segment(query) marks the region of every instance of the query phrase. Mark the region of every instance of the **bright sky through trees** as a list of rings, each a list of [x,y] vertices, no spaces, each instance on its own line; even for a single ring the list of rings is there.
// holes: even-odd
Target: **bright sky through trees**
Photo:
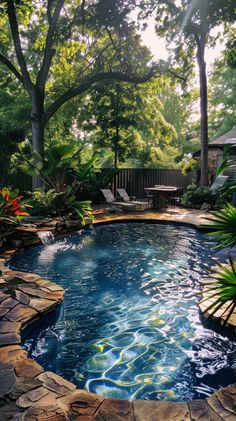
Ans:
[[[144,44],[149,47],[155,59],[160,59],[167,60],[168,56],[168,52],[166,46],[165,39],[157,36],[155,32],[155,21],[153,17],[148,20],[148,25],[146,30],[141,32],[141,36]],[[221,54],[221,53],[224,48],[224,46],[219,40],[214,48],[210,47],[206,47],[206,52],[205,56],[207,68],[210,71],[210,67],[214,62]],[[217,28],[213,32],[217,35]]]

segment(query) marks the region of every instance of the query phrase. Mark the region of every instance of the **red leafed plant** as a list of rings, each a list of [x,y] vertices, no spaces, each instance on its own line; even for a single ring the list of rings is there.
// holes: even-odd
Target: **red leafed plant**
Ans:
[[[22,200],[23,196],[18,196],[18,191],[16,190],[12,190],[12,191],[5,187],[3,187],[0,191],[0,216],[4,217],[13,216],[18,217],[29,216],[29,213],[25,211],[26,206],[27,207],[31,207],[30,205],[24,204],[21,203],[21,198]]]

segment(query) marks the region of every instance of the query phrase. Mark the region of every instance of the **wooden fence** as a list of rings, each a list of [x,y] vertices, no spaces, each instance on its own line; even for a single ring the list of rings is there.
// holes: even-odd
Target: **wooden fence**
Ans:
[[[32,177],[28,176],[21,172],[19,172],[19,173],[7,175],[0,174],[0,187],[5,186],[14,188],[18,188],[20,192],[29,191],[33,190],[32,189]]]
[[[116,182],[113,186],[113,193],[116,188],[125,188],[130,195],[141,198],[145,197],[144,187],[151,187],[157,184],[167,185],[180,187],[185,189],[191,183],[192,179],[192,174],[190,173],[186,176],[182,176],[181,170],[167,169],[121,169],[116,177]]]
[[[130,195],[142,198],[145,197],[144,187],[153,187],[156,184],[161,184],[177,186],[185,189],[192,182],[192,175],[191,173],[186,176],[183,176],[180,170],[166,169],[141,169],[125,168],[120,170],[112,187],[114,193],[116,188],[125,188]],[[20,173],[3,178],[2,180],[0,175],[0,185],[10,186],[19,188],[20,192],[32,190],[32,181],[30,177]]]

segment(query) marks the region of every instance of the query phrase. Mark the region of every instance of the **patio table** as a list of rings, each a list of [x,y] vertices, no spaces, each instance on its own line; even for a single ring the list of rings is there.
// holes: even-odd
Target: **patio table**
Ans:
[[[166,209],[167,205],[167,201],[168,197],[173,196],[173,193],[177,191],[178,187],[173,186],[157,185],[153,187],[148,187],[144,188],[145,191],[150,192],[153,196],[153,209],[156,210],[161,210]]]

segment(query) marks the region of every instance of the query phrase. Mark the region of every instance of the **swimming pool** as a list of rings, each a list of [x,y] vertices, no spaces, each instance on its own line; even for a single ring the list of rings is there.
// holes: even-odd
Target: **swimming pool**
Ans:
[[[43,365],[45,369],[54,371],[88,391],[106,396],[127,399],[154,399],[186,401],[195,398],[202,398],[212,393],[216,389],[236,381],[236,341],[219,330],[215,330],[200,317],[197,302],[199,298],[200,280],[205,271],[205,265],[210,263],[211,253],[202,233],[189,226],[166,223],[143,223],[139,222],[102,225],[58,241],[51,245],[34,247],[20,252],[12,258],[11,268],[37,273],[43,277],[53,280],[66,289],[65,300],[59,312],[57,321],[49,318],[39,325],[28,330],[24,345],[30,355]]]

